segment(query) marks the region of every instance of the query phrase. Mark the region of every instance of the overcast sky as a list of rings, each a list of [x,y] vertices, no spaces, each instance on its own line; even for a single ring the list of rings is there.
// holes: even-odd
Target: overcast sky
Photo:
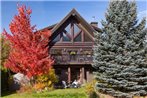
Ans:
[[[48,26],[59,22],[74,8],[80,13],[80,14],[87,22],[96,21],[99,23],[99,27],[101,27],[101,20],[104,19],[104,16],[109,3],[109,1],[107,0],[101,1],[103,0],[97,1],[85,1],[81,0],[83,1],[18,1],[1,1],[1,13],[0,17],[1,21],[1,31],[0,29],[1,33],[4,27],[9,33],[9,25],[15,14],[16,16],[17,12],[17,3],[22,4],[24,4],[32,9],[31,20],[31,24],[37,26],[37,29],[41,29]],[[145,0],[139,0],[137,1],[138,11],[138,16],[139,20],[146,16],[147,18],[147,1]],[[95,16],[95,19],[91,17]]]

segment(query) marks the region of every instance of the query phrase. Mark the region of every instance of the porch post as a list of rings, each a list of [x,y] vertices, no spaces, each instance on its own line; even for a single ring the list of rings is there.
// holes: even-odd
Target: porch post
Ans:
[[[90,81],[89,76],[89,70],[86,71],[87,78],[87,82],[89,82]]]
[[[72,68],[68,67],[68,83],[72,82],[71,81],[71,69]]]
[[[80,68],[82,69],[82,81],[80,82],[84,83],[85,77],[85,72],[84,67]]]

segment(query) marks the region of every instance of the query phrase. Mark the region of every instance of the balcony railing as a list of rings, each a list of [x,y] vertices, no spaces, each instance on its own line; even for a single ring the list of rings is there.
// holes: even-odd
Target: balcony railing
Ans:
[[[61,55],[52,55],[55,60],[55,64],[91,64],[93,59],[92,56],[93,55],[79,54],[70,55],[68,54],[63,54]]]

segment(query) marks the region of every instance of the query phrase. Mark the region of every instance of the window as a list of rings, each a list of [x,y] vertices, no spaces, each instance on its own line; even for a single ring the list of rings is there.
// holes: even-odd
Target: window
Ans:
[[[76,42],[80,42],[81,40],[81,33],[73,40]]]
[[[76,26],[78,25],[74,24],[74,35],[76,35],[79,31],[80,33],[80,29]]]
[[[65,29],[68,34],[71,35],[72,35],[71,32],[71,27],[70,29],[71,24],[69,24]]]
[[[54,42],[58,42],[60,39],[60,35],[59,35],[52,41]]]
[[[63,41],[68,42],[72,40],[64,33],[63,34]]]

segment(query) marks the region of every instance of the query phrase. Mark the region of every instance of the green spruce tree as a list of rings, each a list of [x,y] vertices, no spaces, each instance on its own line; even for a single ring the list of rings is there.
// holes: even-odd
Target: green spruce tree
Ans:
[[[103,93],[109,94],[117,98],[132,98],[132,96],[143,96],[147,95],[147,47],[147,43],[145,40],[145,35],[147,34],[145,26],[146,23],[145,18],[139,23],[137,19],[137,9],[136,2],[134,1],[129,2],[126,0],[122,0],[124,1],[110,1],[105,17],[107,19],[103,20],[102,21],[103,31],[102,35],[97,32],[93,33],[95,34],[95,39],[94,54],[93,67],[96,69],[95,76],[98,82],[96,84],[96,90]]]

